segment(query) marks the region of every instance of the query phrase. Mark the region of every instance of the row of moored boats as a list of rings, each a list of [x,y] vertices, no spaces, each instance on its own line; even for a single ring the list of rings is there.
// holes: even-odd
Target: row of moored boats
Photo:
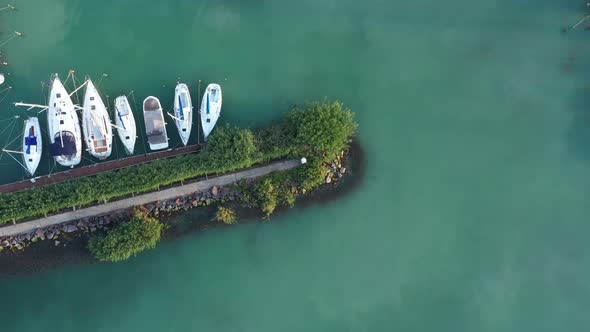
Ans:
[[[137,135],[136,122],[128,98],[124,95],[117,97],[114,102],[114,124],[112,123],[106,107],[96,87],[90,79],[85,82],[86,88],[82,107],[74,104],[70,96],[80,88],[69,94],[56,74],[52,79],[48,105],[16,103],[17,106],[37,107],[47,110],[48,132],[50,141],[49,148],[51,155],[57,163],[64,166],[73,167],[81,162],[82,152],[82,135],[88,153],[101,160],[108,158],[112,152],[113,129],[116,130],[127,154],[133,154]],[[143,102],[143,113],[148,144],[151,150],[159,150],[168,148],[169,142],[162,105],[157,97],[149,96]],[[174,114],[167,113],[174,121],[183,144],[187,145],[191,134],[193,118],[193,108],[188,86],[182,82],[175,87]],[[26,119],[22,149],[24,166],[31,176],[35,173],[42,156],[42,139],[39,120],[36,116]],[[217,84],[209,84],[205,91],[201,105],[200,114],[205,141],[213,129],[220,115],[222,102],[221,87]],[[77,110],[82,110],[82,128],[80,125]]]

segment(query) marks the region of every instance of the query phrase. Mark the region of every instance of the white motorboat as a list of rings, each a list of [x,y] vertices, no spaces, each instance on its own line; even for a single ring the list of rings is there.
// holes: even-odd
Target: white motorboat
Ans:
[[[60,165],[72,167],[80,163],[82,150],[81,135],[79,119],[72,101],[61,81],[56,73],[53,78],[52,85],[49,96],[48,115],[48,131],[50,139],[50,153]]]
[[[143,112],[148,142],[151,150],[158,150],[168,148],[168,138],[162,108],[159,99],[153,96],[148,96],[143,103]]]
[[[111,155],[112,149],[112,133],[110,117],[102,100],[96,88],[90,79],[86,84],[86,88],[83,107],[83,113],[82,117],[84,137],[88,152],[95,157],[102,160],[107,158]]]
[[[186,146],[188,142],[190,135],[192,127],[193,109],[192,103],[189,91],[187,85],[183,83],[178,83],[175,89],[174,111],[174,115],[173,117],[183,144]]]
[[[201,109],[200,111],[202,128],[205,141],[213,129],[220,115],[222,103],[222,93],[220,85],[212,83],[208,85],[205,91],[201,105]]]
[[[24,125],[23,146],[22,144],[23,152],[23,156],[24,164],[27,170],[31,176],[33,176],[40,162],[42,154],[42,140],[40,126],[39,121],[37,117],[32,117],[24,121]]]
[[[128,100],[126,96],[122,95],[115,99],[115,126],[119,137],[124,146],[125,150],[128,155],[132,155],[134,152],[134,148],[137,136],[135,119]]]

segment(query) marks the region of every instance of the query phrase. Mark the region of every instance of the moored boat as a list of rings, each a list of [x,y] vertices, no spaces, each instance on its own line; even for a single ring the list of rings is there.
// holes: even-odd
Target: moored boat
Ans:
[[[86,88],[83,107],[83,114],[82,118],[83,126],[83,130],[87,151],[93,156],[102,160],[107,158],[111,155],[112,149],[112,133],[110,117],[102,100],[96,88],[90,79],[86,84]]]
[[[183,83],[178,83],[175,89],[174,111],[174,115],[173,117],[183,144],[186,146],[188,142],[190,135],[192,127],[193,109],[192,103],[189,91],[187,85]]]
[[[206,140],[213,129],[220,115],[222,103],[222,93],[220,85],[213,83],[208,85],[205,91],[201,105],[200,113],[204,139]]]
[[[151,150],[158,150],[168,148],[168,140],[162,108],[159,99],[153,96],[148,96],[143,103],[143,112],[148,142]]]
[[[23,159],[27,170],[31,176],[33,176],[40,162],[42,154],[42,140],[40,126],[39,121],[37,117],[32,117],[24,121],[26,122],[24,124],[23,147]]]
[[[52,81],[52,85],[49,96],[49,103],[47,112],[48,120],[48,132],[50,139],[50,153],[54,158],[56,162],[63,166],[67,166],[72,167],[80,163],[82,146],[79,119],[72,101],[65,88],[61,82],[57,74],[55,74]]]
[[[134,152],[134,148],[136,140],[136,125],[133,113],[126,95],[122,95],[115,99],[115,124],[117,131],[119,137],[124,146],[125,150],[128,155],[132,155]]]

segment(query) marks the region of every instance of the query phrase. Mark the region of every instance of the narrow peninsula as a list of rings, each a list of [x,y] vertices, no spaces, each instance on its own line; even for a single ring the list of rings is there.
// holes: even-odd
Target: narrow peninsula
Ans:
[[[67,245],[68,239],[75,237],[87,239],[89,252],[100,261],[121,261],[157,245],[167,228],[162,218],[178,211],[202,208],[213,209],[210,223],[231,225],[240,222],[240,209],[258,209],[263,220],[269,220],[278,207],[293,207],[299,198],[317,190],[324,185],[334,184],[346,174],[349,147],[357,129],[353,112],[341,103],[324,100],[294,107],[278,122],[267,127],[254,130],[229,126],[217,128],[211,135],[206,146],[200,151],[123,168],[118,170],[21,191],[0,194],[0,223],[5,225],[0,230],[15,226],[27,225],[26,230],[0,237],[0,251],[14,254],[40,241],[52,241],[55,246]],[[113,207],[107,212],[39,227],[30,227],[36,221],[94,207],[106,206]],[[186,186],[181,195],[162,200],[158,199],[164,191]],[[120,206],[125,199],[145,197],[141,204]]]

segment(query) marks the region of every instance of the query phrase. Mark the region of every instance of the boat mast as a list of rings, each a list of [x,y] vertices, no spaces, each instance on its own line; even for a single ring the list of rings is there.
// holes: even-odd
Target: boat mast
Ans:
[[[59,133],[60,135],[61,147],[64,148],[64,144],[63,139],[61,128],[60,127]]]
[[[124,128],[122,128],[116,125],[111,123],[110,125],[113,127],[118,129],[119,130],[127,130]]]
[[[179,121],[185,121],[181,119],[180,119],[177,117],[168,112],[166,113],[172,118]]]
[[[22,151],[18,151],[6,149],[2,149],[3,152],[13,153],[24,154],[24,152]]]
[[[43,109],[40,111],[44,111],[44,110],[49,108],[49,106],[45,105],[36,104],[32,104],[19,102],[15,102],[14,104],[15,106],[19,106],[28,107],[27,111],[33,108],[39,108]]]
[[[88,83],[88,80],[87,80],[82,83],[82,84],[69,94],[69,98],[70,97],[80,89]]]

